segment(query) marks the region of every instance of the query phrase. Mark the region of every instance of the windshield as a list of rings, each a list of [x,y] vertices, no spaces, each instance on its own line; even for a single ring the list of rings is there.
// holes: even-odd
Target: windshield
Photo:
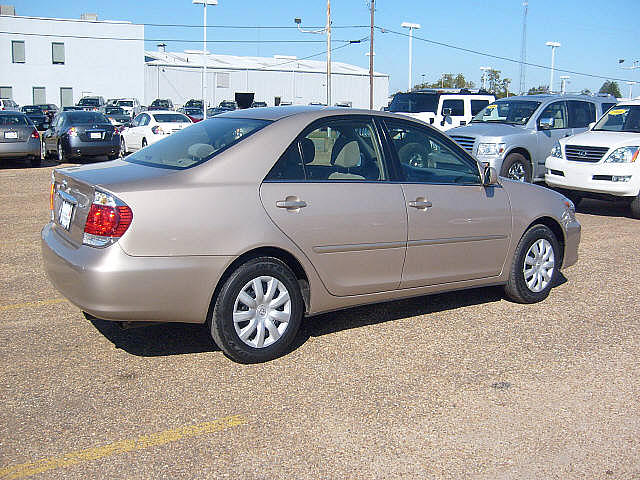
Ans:
[[[98,98],[82,98],[78,103],[78,105],[87,106],[98,106],[100,105],[99,100]]]
[[[24,115],[20,114],[7,114],[3,115],[0,115],[0,126],[24,126],[28,125],[27,119]]]
[[[174,169],[186,169],[202,163],[212,158],[217,154],[270,123],[264,120],[214,118],[206,122],[200,122],[162,139],[135,153],[124,158],[125,161],[156,167]]]
[[[107,119],[102,113],[96,112],[75,112],[67,114],[67,124],[78,124],[101,123],[110,123]]]
[[[389,112],[405,112],[409,113],[428,112],[436,112],[438,101],[438,94],[434,93],[417,93],[397,93],[389,106]]]
[[[514,100],[504,100],[490,104],[473,117],[472,122],[501,123],[521,125],[526,124],[535,111],[540,106],[541,102],[536,101]]]
[[[170,104],[169,101],[165,100],[154,100],[151,105],[152,106],[164,108],[170,108]]]
[[[627,132],[640,133],[640,105],[617,105],[606,113],[594,127],[592,131],[604,131]]]
[[[116,107],[110,106],[105,108],[105,114],[120,115],[127,115],[125,111],[120,107]]]
[[[120,100],[116,102],[116,105],[120,106],[129,107],[133,107],[133,101],[129,100]]]
[[[42,110],[38,107],[32,106],[26,106],[22,108],[22,110],[23,112],[33,114],[33,113],[38,114],[43,114]]]
[[[153,117],[156,122],[163,123],[191,123],[190,119],[184,115],[178,113],[172,114],[169,113],[165,114],[154,114]]]
[[[203,103],[201,100],[190,100],[186,102],[185,107],[197,107],[201,109],[202,109]]]

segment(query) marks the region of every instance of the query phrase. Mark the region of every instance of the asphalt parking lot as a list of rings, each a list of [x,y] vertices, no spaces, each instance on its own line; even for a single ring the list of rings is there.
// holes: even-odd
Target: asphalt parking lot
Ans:
[[[248,479],[279,478],[434,478],[539,479],[543,478],[640,479],[640,221],[629,218],[623,206],[585,200],[577,212],[584,229],[578,264],[564,271],[564,278],[544,303],[522,306],[502,299],[499,288],[486,288],[357,308],[306,319],[292,353],[261,365],[238,365],[223,356],[202,326],[172,324],[122,330],[107,322],[88,319],[51,287],[41,265],[39,232],[48,219],[49,182],[53,163],[44,161],[42,168],[29,168],[16,161],[0,165],[0,399],[0,478],[219,478]]]

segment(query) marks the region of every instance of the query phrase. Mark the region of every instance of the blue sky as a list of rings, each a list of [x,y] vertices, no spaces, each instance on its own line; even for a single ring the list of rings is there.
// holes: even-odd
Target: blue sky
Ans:
[[[399,26],[404,21],[421,23],[422,29],[414,31],[413,58],[414,83],[437,80],[441,73],[462,73],[478,85],[480,81],[480,66],[489,66],[502,71],[502,75],[512,79],[512,91],[519,87],[519,64],[454,50],[420,41],[418,37],[519,60],[521,46],[522,0],[458,0],[454,2],[437,2],[433,0],[376,0],[376,25],[393,30],[408,32]],[[617,60],[625,58],[627,67],[640,58],[640,30],[637,25],[640,14],[640,0],[529,0],[527,62],[549,66],[551,53],[545,41],[559,41],[563,46],[556,50],[556,68],[616,78],[640,81],[640,70],[621,70]],[[271,56],[275,54],[306,56],[325,51],[324,36],[298,33],[295,29],[269,29],[268,26],[294,26],[293,17],[301,17],[305,26],[324,26],[326,19],[326,0],[289,1],[219,0],[219,5],[208,9],[208,24],[213,25],[236,26],[263,26],[258,29],[209,28],[208,40],[316,40],[320,43],[222,43],[209,45],[208,49],[214,53]],[[76,18],[83,12],[97,12],[100,19],[127,20],[137,23],[202,25],[202,6],[191,5],[191,0],[69,0],[62,2],[47,0],[6,0],[16,6],[17,14],[49,17]],[[408,37],[375,31],[375,70],[391,75],[390,92],[406,88],[408,69]],[[367,0],[333,0],[331,5],[334,40],[351,40],[368,36],[369,28],[336,28],[342,26],[369,25],[369,9]],[[171,51],[202,48],[200,43],[181,43],[170,39],[201,40],[202,28],[176,28],[147,26],[145,30],[145,38],[169,40],[167,49]],[[348,46],[333,52],[333,59],[368,68],[368,42]],[[571,74],[567,91],[598,90],[604,79]],[[549,83],[549,70],[526,67],[526,87]],[[623,95],[628,95],[628,86],[619,81]],[[560,73],[556,71],[554,83],[558,89]],[[640,95],[640,84],[634,87],[634,96]],[[147,48],[155,49],[155,42],[148,42]],[[343,43],[335,41],[334,48]],[[325,60],[323,54],[315,59]]]

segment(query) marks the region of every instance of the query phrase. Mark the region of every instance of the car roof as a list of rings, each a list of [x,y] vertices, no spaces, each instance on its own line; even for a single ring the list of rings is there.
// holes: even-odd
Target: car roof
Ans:
[[[0,110],[0,115],[8,115],[10,114],[15,115],[15,114],[27,116],[22,112],[20,111],[4,111]]]
[[[160,114],[175,114],[184,115],[183,113],[171,110],[146,110],[140,113],[141,114],[147,114],[151,115]]]
[[[522,95],[506,97],[497,100],[495,101],[516,100],[545,101],[548,100],[584,100],[605,102],[618,101],[614,96],[597,96],[573,94],[536,94],[534,95]]]
[[[618,105],[619,106],[627,106],[640,105],[640,99],[630,99],[632,100],[627,100],[619,102]]]

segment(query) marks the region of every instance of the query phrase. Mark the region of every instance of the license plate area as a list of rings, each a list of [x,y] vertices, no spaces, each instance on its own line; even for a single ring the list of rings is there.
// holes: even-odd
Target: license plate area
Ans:
[[[71,220],[73,215],[74,205],[66,200],[62,199],[59,210],[58,220],[60,224],[67,232],[70,228]]]
[[[100,132],[90,132],[89,137],[93,140],[98,140],[102,139],[102,133]]]
[[[14,131],[8,131],[4,133],[4,137],[7,139],[17,139],[18,137],[18,133]]]

